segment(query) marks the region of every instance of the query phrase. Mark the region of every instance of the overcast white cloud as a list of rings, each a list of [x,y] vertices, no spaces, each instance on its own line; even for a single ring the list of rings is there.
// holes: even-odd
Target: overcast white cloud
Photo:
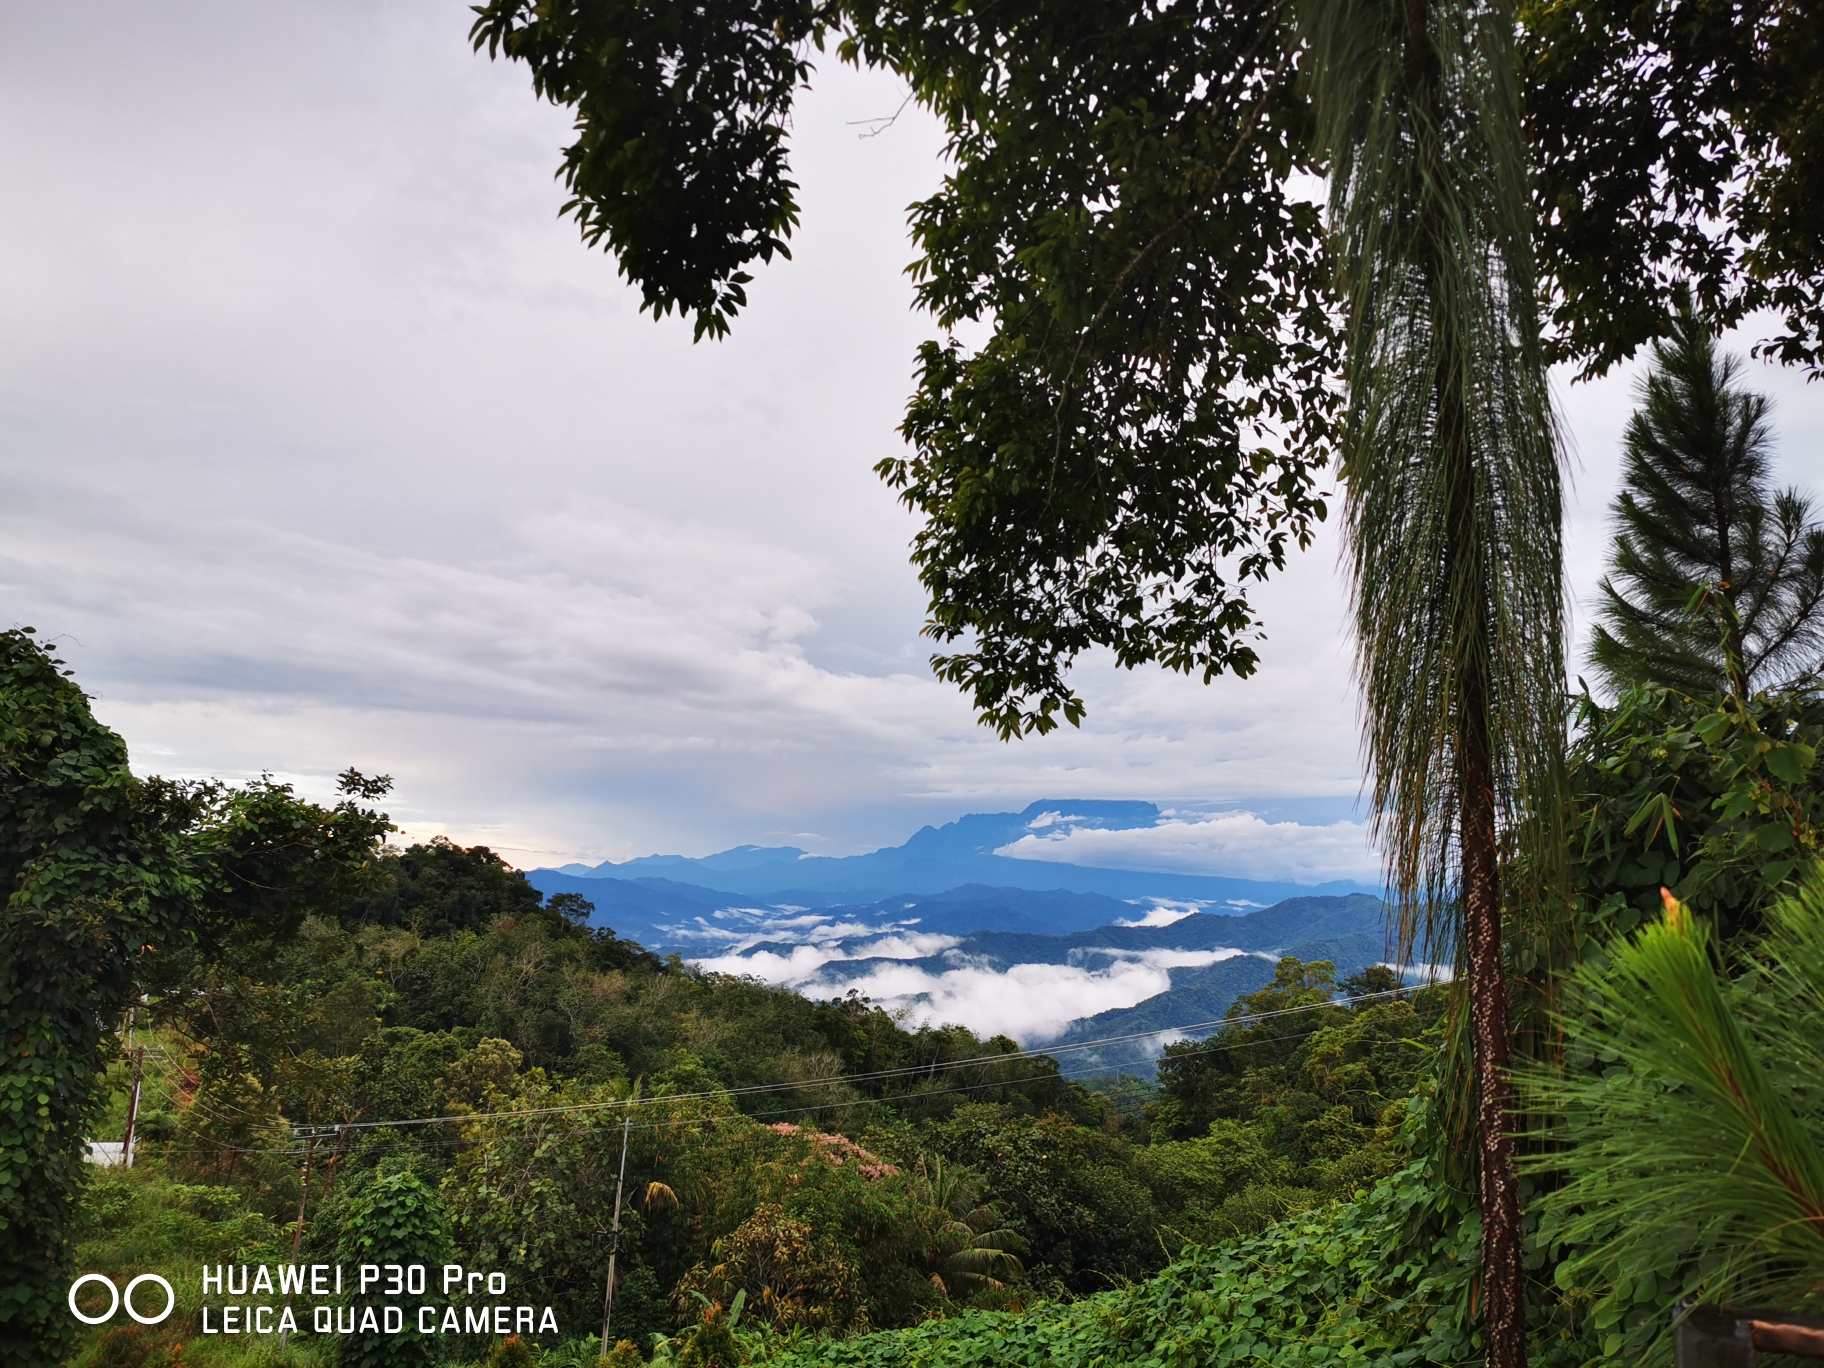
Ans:
[[[904,97],[893,80],[825,65],[796,119],[795,167],[806,205],[795,261],[763,270],[732,340],[692,347],[686,325],[638,316],[633,295],[557,215],[564,113],[534,101],[521,71],[469,52],[464,9],[426,0],[64,1],[9,12],[0,58],[0,308],[0,617],[53,635],[145,770],[243,775],[270,769],[320,794],[346,764],[398,776],[396,811],[412,834],[490,841],[523,865],[787,841],[833,854],[901,840],[917,824],[1051,796],[1146,797],[1191,813],[1238,802],[1260,816],[1185,817],[1104,852],[1178,868],[1305,878],[1361,876],[1360,834],[1337,828],[1360,784],[1342,604],[1328,537],[1261,597],[1270,632],[1259,677],[1212,686],[1089,661],[1080,681],[1092,711],[1083,731],[1004,747],[925,671],[917,584],[904,559],[912,523],[870,471],[888,453],[926,321],[910,311],[904,207],[940,178],[936,130],[911,109],[883,136],[861,140],[851,122],[892,112]],[[1593,582],[1626,378],[1569,393],[1565,409],[1586,465],[1570,523],[1573,582]],[[1779,398],[1787,477],[1817,481],[1824,394],[1756,368]],[[1315,799],[1300,833],[1271,804]],[[1033,851],[1078,859],[1095,832]]]
[[[1111,830],[1084,827],[1033,832],[995,852],[1009,857],[1115,868],[1146,868],[1188,873],[1216,873],[1249,878],[1286,878],[1308,883],[1353,879],[1373,881],[1379,874],[1378,858],[1368,844],[1366,825],[1346,820],[1324,825],[1266,821],[1252,812],[1236,811],[1184,818],[1170,817],[1151,827]]]

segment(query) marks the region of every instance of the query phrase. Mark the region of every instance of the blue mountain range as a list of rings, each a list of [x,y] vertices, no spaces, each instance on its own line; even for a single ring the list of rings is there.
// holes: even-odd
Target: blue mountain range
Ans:
[[[1384,955],[1383,907],[1372,887],[1347,881],[1318,885],[1099,867],[1015,858],[995,853],[1026,836],[1150,827],[1163,818],[1156,804],[1130,801],[1048,800],[1016,812],[971,814],[943,826],[926,826],[902,845],[848,857],[819,857],[793,847],[741,846],[702,858],[656,855],[621,862],[532,870],[527,879],[545,894],[578,893],[594,906],[591,922],[650,947],[737,973],[756,972],[820,998],[897,981],[900,1005],[915,1009],[929,998],[915,989],[959,973],[1000,975],[1023,965],[1074,966],[1095,976],[1134,960],[1170,965],[1170,989],[1132,1006],[1079,1018],[1058,1044],[1144,1035],[1123,1045],[1069,1050],[1077,1068],[1149,1072],[1163,1040],[1196,1022],[1218,1019],[1233,999],[1269,981],[1278,954],[1331,960],[1344,976]]]
[[[944,895],[946,927],[962,930],[955,917],[988,916],[965,930],[1069,931],[1141,915],[1112,905],[1177,902],[1223,911],[1247,911],[1296,897],[1376,891],[1362,882],[1338,881],[1317,885],[1087,866],[1007,857],[993,853],[1027,835],[1085,829],[1127,830],[1155,825],[1163,814],[1148,801],[1042,800],[1017,813],[970,814],[944,826],[926,826],[901,845],[847,857],[816,856],[794,847],[740,846],[701,858],[656,855],[592,866],[577,864],[531,871],[527,877],[541,892],[578,892],[602,909],[603,919],[634,939],[731,903],[730,895],[765,906],[863,907],[913,895]],[[1062,896],[1036,900],[997,895],[1008,890],[1100,896],[1106,903],[1085,902]]]

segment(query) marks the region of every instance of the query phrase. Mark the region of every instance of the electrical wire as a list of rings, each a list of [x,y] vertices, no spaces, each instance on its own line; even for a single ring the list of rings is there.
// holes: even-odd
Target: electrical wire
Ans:
[[[1097,1076],[1101,1065],[1083,1065],[1074,1069],[1037,1073],[1025,1078],[991,1080],[880,1097],[866,1096],[753,1113],[737,1112],[632,1125],[634,1131],[654,1131],[805,1114],[871,1104],[888,1105],[995,1087],[1017,1087],[1053,1078],[1068,1079]],[[521,1120],[735,1096],[737,1090],[718,1090],[548,1108],[523,1109],[312,1128],[319,1135],[343,1131],[437,1124],[462,1124],[483,1120]],[[1294,1032],[1286,1035],[1233,1041],[1206,1041],[1172,1056],[1180,1059],[1307,1038],[1310,1032]],[[1343,1004],[1416,994],[1418,989],[1404,988],[1224,1020],[1224,1024],[1238,1024]],[[463,1137],[450,1139],[369,1143],[364,1150],[409,1148],[437,1149],[467,1147],[492,1148]],[[268,1147],[225,1147],[189,1150],[163,1150],[171,1154],[257,1153],[294,1158],[304,1157],[305,1149],[278,1150]],[[958,1064],[1048,1058],[1043,1052],[974,1057]],[[771,1090],[834,1084],[869,1075],[851,1075],[838,1078],[767,1086]],[[1162,1034],[1156,1031],[1108,1039],[1129,1040]],[[580,1127],[567,1132],[573,1136],[585,1133]],[[764,1090],[758,1086],[744,1091],[750,1094]]]
[[[668,1095],[662,1098],[638,1098],[496,1112],[350,1122],[327,1126],[294,1126],[284,1128],[296,1131],[330,1132],[463,1123],[506,1116],[521,1117],[616,1109],[704,1098],[749,1096],[814,1087],[876,1082],[1029,1059],[1052,1059],[1058,1055],[1176,1034],[1251,1024],[1298,1013],[1414,994],[1422,989],[1404,987],[1250,1014],[1075,1042],[1042,1050],[1024,1050],[828,1077]]]

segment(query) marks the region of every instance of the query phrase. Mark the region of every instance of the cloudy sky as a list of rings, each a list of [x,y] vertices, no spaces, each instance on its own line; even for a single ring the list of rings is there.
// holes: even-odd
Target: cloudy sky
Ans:
[[[918,588],[903,559],[912,524],[869,472],[889,452],[925,320],[910,311],[903,207],[941,177],[936,130],[911,110],[877,138],[859,135],[904,98],[894,80],[824,65],[797,116],[794,158],[806,210],[794,262],[765,270],[732,340],[693,347],[685,324],[642,317],[610,260],[579,245],[552,177],[567,120],[533,100],[523,73],[469,52],[466,7],[451,0],[163,0],[159,2],[9,6],[0,35],[0,356],[0,617],[53,637],[146,773],[279,774],[320,795],[345,765],[397,776],[395,813],[411,834],[490,842],[522,866],[786,842],[833,855],[897,842],[921,823],[1053,797],[1138,797],[1175,808],[1171,831],[1067,856],[1207,870],[1246,850],[1251,874],[1334,871],[1365,860],[1348,817],[1360,775],[1333,542],[1323,541],[1260,600],[1271,629],[1261,676],[1211,687],[1091,662],[1081,673],[1091,719],[1080,733],[1005,747],[976,726],[960,699],[925,674]],[[1631,376],[1561,393],[1578,460],[1569,550],[1577,586],[1593,583]],[[1786,475],[1824,485],[1824,393],[1756,366],[1755,381],[1777,396]]]

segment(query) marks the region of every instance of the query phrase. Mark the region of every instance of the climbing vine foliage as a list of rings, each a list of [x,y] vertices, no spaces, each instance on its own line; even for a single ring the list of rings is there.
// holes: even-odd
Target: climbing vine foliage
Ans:
[[[435,1270],[450,1257],[451,1243],[447,1217],[438,1195],[408,1167],[379,1172],[356,1200],[345,1222],[338,1250],[339,1261],[350,1266],[403,1267],[421,1263]],[[377,1333],[364,1328],[342,1344],[341,1368],[418,1368],[435,1362],[434,1341],[418,1331],[420,1307],[436,1301],[434,1289],[422,1300],[393,1301],[403,1309],[404,1333]]]
[[[85,694],[27,628],[0,633],[0,1047],[0,1361],[25,1368],[57,1362],[70,1323],[63,1304],[70,1271],[70,1229],[82,1180],[84,1141],[99,1097],[106,1043],[131,1002],[200,934],[244,942],[284,936],[313,905],[360,879],[375,845],[390,828],[384,816],[347,798],[331,810],[297,800],[288,787],[265,780],[243,787],[135,779],[123,740],[95,719]],[[386,785],[349,771],[344,792],[374,798]]]

